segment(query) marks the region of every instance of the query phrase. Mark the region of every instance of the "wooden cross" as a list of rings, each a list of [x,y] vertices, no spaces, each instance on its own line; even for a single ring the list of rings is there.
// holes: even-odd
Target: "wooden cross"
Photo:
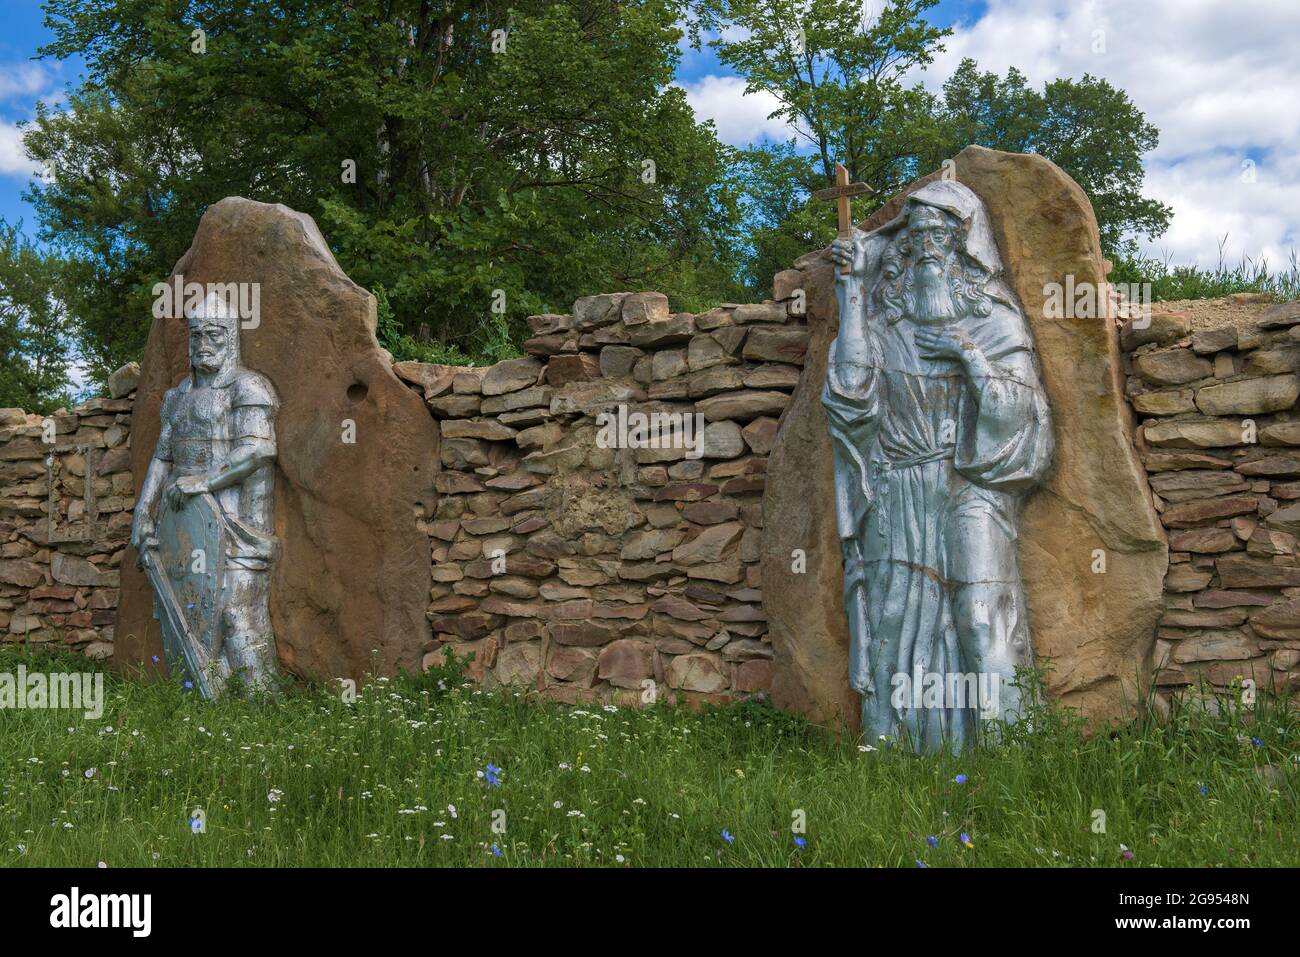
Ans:
[[[866,183],[850,183],[848,171],[842,164],[837,162],[835,170],[836,186],[814,191],[813,196],[817,200],[835,199],[838,203],[838,238],[851,240],[853,225],[851,214],[850,197],[874,191]],[[852,267],[845,265],[841,267],[841,274],[847,274]]]

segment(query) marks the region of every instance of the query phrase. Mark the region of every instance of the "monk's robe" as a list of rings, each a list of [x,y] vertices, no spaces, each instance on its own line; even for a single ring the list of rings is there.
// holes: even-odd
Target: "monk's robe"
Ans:
[[[905,316],[893,323],[878,315],[867,318],[871,363],[851,377],[837,363],[834,347],[822,399],[829,416],[835,461],[838,529],[845,561],[845,602],[851,628],[850,683],[863,697],[863,731],[867,739],[908,737],[916,750],[961,749],[973,736],[981,702],[966,700],[963,706],[917,707],[910,684],[920,675],[937,674],[950,686],[949,676],[986,675],[999,718],[1012,720],[1021,707],[1013,679],[1015,667],[1031,665],[1032,653],[1016,550],[1018,512],[1023,492],[1039,483],[1051,460],[1052,440],[1048,407],[1025,319],[995,280],[992,314],[983,317],[967,314],[952,320],[986,357],[991,375],[971,378],[958,360],[922,358],[913,337],[920,326]],[[906,693],[896,693],[898,674],[907,674]]]

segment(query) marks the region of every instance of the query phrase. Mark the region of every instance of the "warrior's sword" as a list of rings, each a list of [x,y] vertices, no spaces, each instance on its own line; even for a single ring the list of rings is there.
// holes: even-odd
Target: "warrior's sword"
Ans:
[[[213,693],[206,666],[206,655],[191,634],[185,617],[167,576],[156,562],[153,549],[146,547],[141,551],[141,563],[153,588],[165,634],[173,636],[183,661],[204,698],[211,700]]]

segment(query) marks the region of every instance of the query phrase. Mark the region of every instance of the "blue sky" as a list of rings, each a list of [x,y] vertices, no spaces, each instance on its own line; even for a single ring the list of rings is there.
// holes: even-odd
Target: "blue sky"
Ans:
[[[80,71],[80,63],[30,60],[38,48],[50,39],[50,33],[42,26],[43,17],[38,0],[0,0],[0,14],[4,27],[0,35],[0,217],[12,223],[22,219],[27,233],[35,232],[36,216],[20,198],[28,179],[28,166],[19,154],[15,123],[32,118],[35,101],[39,98],[49,102],[57,98],[68,80],[75,82]]]
[[[1101,76],[1125,90],[1161,133],[1161,145],[1146,158],[1146,193],[1174,207],[1174,222],[1166,234],[1145,246],[1147,253],[1179,263],[1218,264],[1220,242],[1230,264],[1247,257],[1281,266],[1300,245],[1300,63],[1293,50],[1300,33],[1300,4],[1295,0],[988,0],[944,0],[929,13],[933,22],[956,29],[932,67],[912,78],[937,91],[963,56],[972,56],[983,68],[1001,73],[1014,64],[1037,86],[1057,77]],[[4,29],[0,42],[0,216],[12,222],[22,218],[29,234],[36,228],[34,213],[20,200],[32,168],[22,155],[16,123],[30,118],[37,97],[49,102],[79,77],[81,64],[29,60],[47,38],[38,0],[0,0]],[[774,104],[743,93],[743,85],[706,51],[685,53],[677,77],[699,117],[713,119],[723,140],[740,146],[764,136],[782,138],[789,132],[767,118]],[[878,8],[883,0],[863,0],[865,6]]]
[[[945,27],[977,21],[988,5],[981,0],[942,0],[927,13],[927,19],[934,24]],[[696,82],[709,75],[725,75],[732,72],[720,65],[710,49],[698,51],[686,49],[677,72],[677,81],[683,85]]]

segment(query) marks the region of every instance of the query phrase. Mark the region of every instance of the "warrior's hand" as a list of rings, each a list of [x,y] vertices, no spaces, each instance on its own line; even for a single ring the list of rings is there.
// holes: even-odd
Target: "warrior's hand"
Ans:
[[[937,329],[925,328],[919,329],[915,334],[915,342],[922,357],[929,359],[953,359],[958,361],[967,362],[977,350],[975,344],[959,330],[950,327]]]
[[[843,281],[855,276],[861,277],[866,269],[866,234],[854,228],[851,239],[835,239],[830,246],[830,256],[836,267],[836,276]],[[842,266],[849,266],[850,270],[847,274],[840,271]]]
[[[203,476],[193,475],[187,475],[179,478],[169,489],[166,496],[168,504],[175,510],[183,508],[188,497],[204,493],[209,491],[207,480]]]
[[[158,548],[159,543],[155,535],[155,527],[153,522],[142,509],[136,516],[132,524],[131,543],[137,550],[137,566],[143,568],[146,550]]]

